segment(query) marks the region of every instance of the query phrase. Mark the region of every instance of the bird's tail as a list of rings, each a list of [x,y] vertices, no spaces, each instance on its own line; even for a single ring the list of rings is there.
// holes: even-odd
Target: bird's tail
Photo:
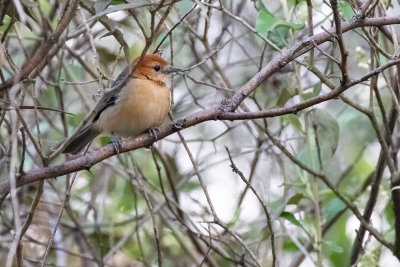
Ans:
[[[90,142],[96,137],[100,134],[100,132],[94,129],[92,123],[81,130],[75,137],[68,146],[64,149],[62,153],[69,153],[76,154],[81,150]]]

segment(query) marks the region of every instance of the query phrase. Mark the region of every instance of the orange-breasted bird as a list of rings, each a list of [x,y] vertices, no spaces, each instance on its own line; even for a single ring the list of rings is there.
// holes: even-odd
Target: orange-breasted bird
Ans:
[[[129,68],[126,68],[117,78],[111,86],[115,87],[123,81],[125,81],[124,85],[114,93],[105,99],[100,105],[98,111],[91,122],[81,130],[71,142],[62,152],[76,154],[97,136],[103,132],[112,134],[112,143],[118,154],[121,147],[121,137],[133,137],[146,131],[156,137],[155,129],[163,123],[167,116],[170,109],[170,90],[168,86],[170,75],[180,70],[174,68],[160,56],[160,53],[144,55],[143,61],[138,62],[139,57],[132,62],[133,72],[129,73]]]

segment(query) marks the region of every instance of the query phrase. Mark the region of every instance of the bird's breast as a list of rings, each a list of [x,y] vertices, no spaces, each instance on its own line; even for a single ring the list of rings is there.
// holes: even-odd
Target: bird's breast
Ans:
[[[106,109],[101,115],[96,123],[97,127],[102,131],[103,131],[124,136],[135,136],[153,127],[157,127],[161,125],[167,117],[170,107],[170,91],[168,87],[159,85],[151,81],[138,79],[133,79],[121,90],[119,99],[116,104]]]

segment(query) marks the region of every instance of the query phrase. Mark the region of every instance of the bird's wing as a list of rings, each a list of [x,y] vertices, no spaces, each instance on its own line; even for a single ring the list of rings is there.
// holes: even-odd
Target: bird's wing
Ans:
[[[118,76],[116,80],[112,83],[111,87],[114,87],[121,83],[129,73],[129,67],[126,67]]]
[[[121,91],[122,87],[120,87],[111,95],[107,98],[99,108],[99,110],[96,114],[93,120],[93,122],[97,120],[103,111],[109,107],[114,105],[118,100],[120,91]],[[111,87],[114,87],[120,84],[129,74],[129,68],[127,67],[119,74],[116,80],[112,83]]]

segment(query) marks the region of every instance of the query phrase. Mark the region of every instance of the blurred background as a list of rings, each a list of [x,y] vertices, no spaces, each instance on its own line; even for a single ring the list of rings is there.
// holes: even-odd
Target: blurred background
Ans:
[[[151,149],[143,148],[111,157],[91,167],[89,171],[81,171],[20,187],[14,197],[6,196],[2,199],[0,214],[0,266],[178,266],[349,266],[395,266],[399,261],[388,248],[367,232],[357,239],[361,223],[338,194],[346,199],[362,214],[370,208],[372,226],[391,244],[395,239],[394,219],[390,174],[386,166],[381,137],[387,138],[395,167],[399,141],[396,101],[398,94],[398,70],[393,67],[366,81],[358,82],[337,98],[311,106],[297,113],[255,120],[207,121],[173,134],[155,143]],[[34,55],[48,44],[52,44],[31,73],[22,81],[0,92],[0,182],[16,180],[24,172],[66,162],[72,156],[58,155],[51,158],[52,148],[68,137],[80,124],[102,94],[131,60],[141,55],[143,49],[149,53],[162,48],[164,58],[183,71],[171,80],[172,107],[169,121],[218,105],[230,97],[273,59],[308,36],[324,32],[334,26],[332,8],[329,1],[261,0],[101,1],[81,0],[58,39],[52,39],[75,1],[31,0],[1,1],[1,77],[3,85],[35,60]],[[341,84],[342,73],[337,63],[341,58],[337,39],[328,41],[294,59],[266,80],[240,105],[237,112],[256,111],[289,106],[326,94]],[[347,68],[351,81],[388,62],[396,54],[398,25],[388,27],[365,27],[346,32],[343,36],[348,56]],[[400,12],[398,1],[369,1],[368,17],[394,16]],[[359,1],[338,1],[338,11],[343,20],[352,21],[360,5]],[[102,135],[92,142],[88,154],[110,142],[110,136]],[[334,186],[335,192],[326,186],[324,178]],[[376,192],[375,203],[371,198],[371,190]],[[362,240],[357,248],[353,240]]]

